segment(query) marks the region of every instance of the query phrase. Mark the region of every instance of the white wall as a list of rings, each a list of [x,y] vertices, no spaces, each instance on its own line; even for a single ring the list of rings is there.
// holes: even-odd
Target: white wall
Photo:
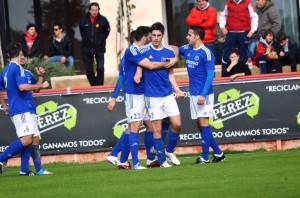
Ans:
[[[105,73],[113,73],[118,72],[117,57],[116,53],[117,35],[116,27],[117,23],[117,18],[118,2],[121,0],[97,0],[100,6],[100,13],[105,16],[108,20],[111,27],[111,31],[107,41],[105,59]],[[132,14],[131,18],[132,22],[131,26],[134,29],[141,25],[145,25],[149,26],[156,22],[161,22],[167,27],[165,11],[165,4],[163,0],[148,0],[150,1],[142,0],[130,0],[130,4],[135,4],[136,8],[132,10]],[[127,46],[127,42],[123,42],[123,48],[125,49]]]

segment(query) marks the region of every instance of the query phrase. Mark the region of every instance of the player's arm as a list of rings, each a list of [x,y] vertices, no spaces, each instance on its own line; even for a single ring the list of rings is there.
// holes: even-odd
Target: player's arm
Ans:
[[[164,67],[168,64],[165,62],[152,62],[147,58],[145,58],[139,62],[138,65],[139,66],[144,67],[150,70],[159,69]]]
[[[138,66],[136,72],[134,76],[134,79],[135,83],[139,83],[142,81],[140,80],[142,77],[143,68]]]
[[[180,89],[175,79],[174,72],[173,68],[170,68],[169,71],[169,79],[172,86],[176,94],[176,96],[181,98],[184,97],[184,94]]]
[[[38,80],[36,84],[41,85],[43,84],[45,72],[44,68],[41,67],[37,68],[37,67],[35,68],[38,75]],[[32,90],[36,93],[38,93],[40,90],[40,88],[38,89]]]
[[[114,89],[111,101],[108,103],[107,108],[109,112],[113,111],[116,104],[116,99],[118,96],[121,89],[124,89],[124,85],[123,74],[122,76],[120,71],[119,76]]]
[[[201,93],[201,94],[198,99],[198,104],[201,105],[205,103],[206,97],[209,90],[213,82],[214,75],[214,71],[213,69],[209,69],[208,71],[207,69],[207,75],[204,87]]]
[[[6,115],[8,115],[8,107],[3,95],[3,91],[0,90],[0,102]]]

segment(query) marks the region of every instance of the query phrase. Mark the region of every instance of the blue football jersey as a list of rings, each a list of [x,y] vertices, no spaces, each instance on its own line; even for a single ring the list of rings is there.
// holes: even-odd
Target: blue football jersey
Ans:
[[[207,71],[210,70],[214,70],[215,62],[215,58],[213,54],[205,45],[201,45],[199,48],[195,49],[190,45],[184,45],[179,48],[179,54],[180,56],[184,56],[185,60],[189,78],[189,91],[191,95],[201,95],[201,93],[204,87],[207,76]],[[213,93],[213,86],[211,86],[207,94],[209,94]]]
[[[139,61],[140,62],[144,59],[146,58],[144,54],[140,53],[140,50],[144,47],[139,47],[134,43],[126,49],[123,57],[124,61],[125,85],[126,93],[130,94],[134,94],[139,95],[144,94],[144,85],[143,80],[142,78],[140,83],[135,83],[134,80],[134,76],[136,72]]]
[[[143,68],[144,86],[145,96],[150,97],[164,97],[169,95],[172,94],[172,86],[169,79],[169,69],[167,68],[163,68],[154,70],[150,70],[145,68]],[[154,48],[152,44],[149,44],[147,48],[144,53],[151,62],[164,62],[168,61],[165,59],[175,57],[175,55],[173,49],[167,46],[163,46],[162,48],[158,49]]]
[[[0,75],[0,86],[1,90],[6,90],[8,99],[8,105],[9,115],[12,116],[26,112],[35,113],[35,107],[33,102],[32,93],[31,91],[20,91],[18,87],[19,85],[24,84],[31,84],[27,82],[33,82],[32,78],[30,77],[26,77],[25,70],[20,65],[15,62],[11,61],[3,70]]]

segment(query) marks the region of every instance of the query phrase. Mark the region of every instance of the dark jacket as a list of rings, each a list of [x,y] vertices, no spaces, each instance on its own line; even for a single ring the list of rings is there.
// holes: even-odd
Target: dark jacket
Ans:
[[[262,8],[261,9],[257,8],[257,13],[259,17],[257,33],[259,37],[263,34],[263,32],[269,29],[271,29],[275,34],[275,36],[280,29],[281,27],[281,18],[279,13],[274,4],[273,0],[267,0],[265,6]]]
[[[244,64],[246,63],[239,62],[228,72],[229,71],[225,70],[226,75],[224,76],[228,76],[228,77],[238,73],[245,73],[246,77],[247,75],[251,75],[251,72],[248,66],[249,65]]]
[[[38,35],[36,38],[33,43],[33,45],[30,54],[28,54],[28,50],[27,43],[25,39],[25,34],[26,33],[22,34],[20,38],[20,42],[22,46],[22,51],[25,57],[30,58],[38,57],[39,58],[43,58],[44,54],[44,51],[41,38]]]
[[[50,39],[49,52],[48,56],[51,56],[62,55],[66,57],[70,56],[72,52],[72,43],[70,39],[67,35],[64,35],[59,43],[54,36]]]
[[[79,24],[80,32],[82,38],[81,45],[81,52],[83,55],[87,55],[101,53],[105,53],[106,49],[105,50],[106,44],[106,38],[108,37],[110,30],[110,26],[108,20],[102,15],[98,14],[98,18],[97,18],[92,25],[92,22],[91,22],[89,13],[88,13],[82,17]]]
[[[298,63],[300,63],[300,50],[298,45],[296,41],[292,38],[288,36],[287,35],[288,41],[288,51],[284,51],[284,47],[283,47],[277,43],[276,44],[276,48],[277,48],[276,50],[279,55],[280,51],[284,52],[285,53],[285,57],[288,57],[290,55],[295,55]]]

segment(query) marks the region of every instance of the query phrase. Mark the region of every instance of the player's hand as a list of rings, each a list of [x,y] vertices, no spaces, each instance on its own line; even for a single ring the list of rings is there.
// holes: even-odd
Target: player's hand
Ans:
[[[112,98],[112,99],[108,104],[107,108],[109,112],[112,112],[114,108],[116,103],[116,99],[114,98]]]
[[[48,88],[49,86],[49,82],[48,81],[44,81],[42,85],[42,88]]]
[[[8,107],[6,106],[7,107],[3,107],[3,110],[6,115],[8,115]]]
[[[206,98],[202,96],[199,96],[197,102],[198,105],[204,105],[206,100]]]
[[[134,79],[135,84],[136,83],[140,83],[141,81],[141,76],[137,74],[135,74]]]
[[[163,67],[168,68],[169,68],[173,66],[178,62],[178,58],[176,57],[172,58],[169,58],[165,59],[169,62]]]
[[[39,68],[35,67],[36,71],[38,75],[38,76],[43,77],[45,76],[45,72],[46,73],[44,68],[42,67],[37,67]]]
[[[180,98],[184,98],[185,95],[184,94],[181,90],[176,90],[178,91],[175,91],[177,97]]]
[[[280,57],[284,57],[285,55],[286,54],[282,51],[280,51],[279,55]]]

